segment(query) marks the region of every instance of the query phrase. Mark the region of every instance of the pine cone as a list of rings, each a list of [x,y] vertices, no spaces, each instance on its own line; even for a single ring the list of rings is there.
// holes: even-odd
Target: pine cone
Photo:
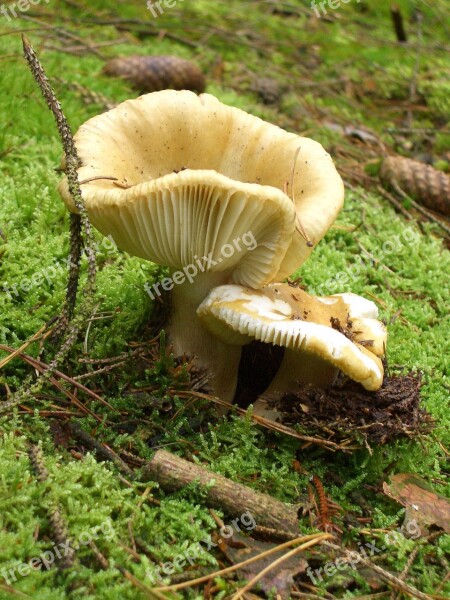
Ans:
[[[395,184],[410,196],[429,209],[450,217],[450,177],[446,174],[435,169],[431,166],[418,161],[402,157],[388,157],[383,161],[380,173],[380,177],[384,185],[395,187]]]
[[[204,75],[196,65],[189,61],[175,56],[131,56],[127,57],[116,58],[107,62],[103,69],[103,73],[110,76],[120,77],[130,82],[134,88],[142,93],[154,92],[166,89],[189,90],[201,93],[205,90],[206,84]]]

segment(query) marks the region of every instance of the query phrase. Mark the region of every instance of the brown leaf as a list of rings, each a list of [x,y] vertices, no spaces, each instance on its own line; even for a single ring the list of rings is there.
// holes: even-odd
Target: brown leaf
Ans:
[[[284,600],[289,598],[294,584],[294,577],[299,574],[304,572],[308,566],[306,560],[297,556],[293,556],[269,572],[259,582],[260,588],[267,594],[276,589],[278,596]],[[233,535],[232,546],[227,539],[227,546],[223,550],[228,559],[235,564],[262,553],[267,550],[272,548],[277,544],[259,541],[249,537],[245,537],[238,534]],[[260,560],[241,568],[237,572],[238,578],[249,580],[256,576],[262,570],[281,556],[286,553],[286,549],[281,551],[264,557]]]
[[[450,501],[445,497],[434,492],[423,479],[414,474],[397,474],[390,477],[390,483],[383,483],[383,489],[384,493],[401,504],[406,508],[406,517],[408,521],[415,520],[419,525],[428,526],[435,525],[443,529],[448,533],[450,532]]]

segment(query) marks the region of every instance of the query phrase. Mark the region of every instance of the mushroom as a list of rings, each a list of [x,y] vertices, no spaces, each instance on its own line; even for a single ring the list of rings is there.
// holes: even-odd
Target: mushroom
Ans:
[[[339,370],[371,391],[379,389],[383,381],[383,366],[380,358],[384,353],[387,334],[384,325],[377,320],[378,310],[374,303],[354,294],[349,293],[323,297],[315,297],[298,288],[285,284],[273,283],[258,291],[235,285],[226,285],[213,289],[197,310],[197,314],[207,328],[223,341],[233,345],[245,345],[254,339],[267,343],[283,346],[286,350],[279,370],[263,397],[277,398],[295,388],[299,381],[321,387],[332,384]]]
[[[312,249],[306,242],[303,227],[308,227],[307,237],[314,245],[324,235],[342,206],[342,182],[329,156],[318,143],[288,132],[235,108],[224,105],[208,93],[200,96],[188,91],[164,90],[126,101],[110,111],[90,119],[76,132],[75,141],[81,164],[78,173],[85,205],[92,223],[103,235],[112,236],[117,246],[131,254],[170,268],[171,276],[160,283],[164,290],[171,291],[171,310],[168,334],[176,355],[196,355],[200,365],[210,370],[212,391],[229,403],[233,398],[241,347],[232,349],[210,334],[196,317],[196,310],[212,288],[234,282],[257,290],[274,279],[282,272],[288,274],[309,256]],[[59,186],[60,194],[71,212],[77,212],[65,178]],[[160,287],[154,286],[151,296],[160,293]],[[287,251],[293,254],[286,260]]]

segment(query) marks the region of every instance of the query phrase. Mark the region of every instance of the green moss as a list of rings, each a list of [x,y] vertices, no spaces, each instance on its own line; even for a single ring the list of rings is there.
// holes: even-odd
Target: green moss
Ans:
[[[138,372],[128,365],[110,377],[93,380],[114,410],[92,401],[88,407],[103,419],[100,424],[91,417],[77,417],[80,426],[117,450],[131,449],[148,460],[156,447],[166,447],[230,478],[289,502],[305,501],[311,474],[324,478],[329,495],[347,511],[362,515],[361,497],[373,515],[373,526],[401,527],[404,511],[378,491],[391,472],[415,472],[425,478],[436,491],[450,496],[442,445],[449,445],[449,318],[448,311],[450,256],[433,225],[406,225],[380,195],[352,186],[340,218],[298,274],[314,293],[354,292],[375,300],[389,328],[389,364],[424,371],[423,401],[436,420],[435,434],[421,440],[401,441],[349,455],[331,454],[316,448],[302,449],[297,441],[259,429],[247,418],[216,419],[212,407],[189,405],[179,391],[186,389],[186,373],[169,357],[161,355],[156,364]],[[450,147],[446,123],[449,113],[445,55],[445,2],[421,3],[423,42],[431,48],[418,54],[411,2],[399,1],[412,45],[396,46],[389,13],[390,2],[350,3],[330,13],[331,20],[315,20],[307,2],[291,1],[292,16],[272,13],[268,2],[189,0],[153,21],[141,0],[117,3],[94,0],[81,11],[59,4],[52,23],[72,30],[85,42],[98,42],[104,58],[121,54],[174,54],[195,60],[209,74],[220,56],[224,62],[223,77],[208,76],[208,91],[223,101],[322,142],[345,167],[345,151],[370,162],[365,171],[376,176],[373,160],[380,157],[372,147],[354,148],[333,125],[370,128],[385,143],[408,155],[409,149],[430,150],[438,161]],[[0,573],[52,549],[47,511],[49,500],[58,501],[75,540],[83,532],[105,530],[96,543],[111,565],[103,571],[89,548],[83,546],[77,554],[78,565],[63,575],[55,569],[37,571],[14,582],[13,588],[35,599],[137,599],[145,596],[118,571],[121,566],[145,582],[147,570],[174,557],[212,532],[215,526],[204,500],[204,491],[193,484],[178,494],[164,495],[153,483],[125,485],[114,467],[60,447],[56,452],[50,422],[37,412],[62,400],[51,388],[48,395],[28,404],[36,412],[0,419]],[[0,107],[2,122],[0,136],[0,343],[18,347],[59,311],[65,297],[68,217],[56,190],[61,150],[54,123],[20,55],[22,20],[2,24],[0,40]],[[129,341],[146,341],[147,324],[155,309],[144,289],[145,281],[159,278],[160,269],[119,251],[98,235],[98,281],[96,317],[84,339],[80,340],[64,367],[72,377],[84,369],[77,360],[87,351],[90,357],[110,357],[129,350]],[[67,86],[71,81],[118,102],[136,94],[125,83],[102,76],[103,59],[89,51],[80,56],[45,48],[39,53],[74,130],[100,110]],[[419,588],[432,594],[444,575],[441,561],[449,550],[450,536],[442,536],[435,545],[402,539],[388,549],[386,565],[400,573],[414,547],[419,550],[410,574]],[[425,144],[417,132],[406,142],[394,132],[401,125],[417,60],[417,96],[425,108],[413,113],[413,128],[435,130]],[[287,89],[280,105],[263,106],[251,91],[254,77],[271,75]],[[26,450],[29,441],[42,443],[50,476],[49,482],[41,485],[31,473]],[[152,32],[165,31],[170,35],[136,35],[92,22],[97,17],[108,19],[142,20]],[[30,369],[17,358],[2,370],[0,383],[16,388]],[[218,554],[204,552],[194,564],[215,568]],[[360,596],[368,587],[363,580],[344,597]],[[151,389],[141,399],[127,395],[131,387]],[[361,532],[345,530],[344,540],[360,540]],[[161,400],[172,402],[171,420],[161,408]],[[135,561],[129,550],[134,540],[140,540]],[[222,596],[231,592],[231,584],[221,581]],[[39,32],[29,31],[30,39],[39,47]],[[301,530],[312,530],[308,518],[302,519]],[[49,46],[60,44],[52,29]],[[0,600],[12,595],[0,585]],[[37,343],[26,350],[31,354],[39,352]],[[82,282],[86,273],[86,261],[82,261]]]

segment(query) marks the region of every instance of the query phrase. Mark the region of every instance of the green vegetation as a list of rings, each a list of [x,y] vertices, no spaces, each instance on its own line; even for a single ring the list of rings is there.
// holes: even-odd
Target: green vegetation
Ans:
[[[210,405],[189,395],[188,369],[148,343],[155,309],[144,289],[145,282],[160,276],[157,267],[112,248],[98,233],[98,284],[96,317],[60,369],[74,378],[92,368],[79,360],[130,354],[121,367],[83,382],[112,404],[112,410],[80,393],[80,398],[101,421],[83,414],[49,383],[34,401],[0,419],[0,600],[19,596],[50,600],[87,598],[107,600],[148,597],[120,571],[126,569],[142,582],[149,567],[170,560],[217,528],[197,486],[166,496],[155,484],[127,483],[111,463],[102,463],[56,430],[48,412],[70,411],[84,430],[116,451],[131,451],[145,460],[163,446],[232,479],[291,503],[305,500],[311,475],[320,476],[330,497],[342,507],[344,516],[373,518],[366,528],[401,527],[405,512],[383,494],[381,484],[393,473],[414,472],[425,478],[435,491],[450,497],[445,448],[449,446],[450,256],[437,225],[405,221],[376,190],[376,167],[382,154],[379,142],[405,156],[430,155],[445,170],[450,150],[448,60],[445,1],[400,1],[411,44],[396,45],[389,14],[389,2],[350,2],[316,20],[307,1],[274,2],[186,0],[153,20],[143,0],[49,1],[29,10],[32,20],[0,18],[0,344],[17,348],[60,311],[65,295],[69,218],[57,192],[61,149],[54,122],[21,56],[20,31],[27,30],[74,130],[104,108],[88,102],[88,89],[116,103],[136,94],[124,83],[101,76],[102,58],[131,54],[174,54],[195,60],[208,76],[208,91],[228,103],[321,142],[329,150],[348,185],[345,209],[299,274],[312,293],[352,291],[376,301],[389,327],[389,365],[424,371],[423,404],[437,422],[432,435],[347,454],[332,454],[318,447],[301,448],[299,441],[260,429],[248,417],[218,418]],[[101,531],[95,543],[110,565],[103,570],[89,545],[77,551],[77,565],[64,574],[53,568],[2,582],[5,572],[52,548],[47,510],[51,501],[59,502],[73,540],[84,532]],[[445,553],[450,550],[450,535],[441,535],[435,543],[397,538],[381,564],[399,574],[415,548],[418,553],[407,580],[422,591],[433,595],[445,574]],[[0,370],[0,397],[19,386],[31,368],[17,357]],[[279,104],[263,105],[251,88],[256,76],[276,78],[284,92]],[[359,575],[354,583],[328,579],[318,586],[331,585],[336,598],[351,598],[370,593],[370,584]],[[42,444],[50,479],[40,484],[31,472],[27,449],[30,442]],[[194,568],[217,568],[219,553],[203,553]],[[344,524],[344,542],[375,539]],[[378,141],[363,141],[342,133],[344,126],[371,133]],[[130,342],[147,343],[146,359],[133,360]],[[221,599],[238,587],[230,580],[213,596]],[[334,283],[336,275],[349,270],[355,275],[343,284]],[[301,519],[301,531],[312,531],[308,517]],[[37,357],[40,344],[34,343],[25,352]],[[423,16],[420,27],[414,19],[414,6]],[[188,590],[185,596],[203,598],[201,591]],[[412,121],[405,127],[406,110],[412,110]],[[448,581],[438,594],[450,594]],[[417,89],[411,98],[411,80]],[[83,258],[82,280],[87,269]]]

